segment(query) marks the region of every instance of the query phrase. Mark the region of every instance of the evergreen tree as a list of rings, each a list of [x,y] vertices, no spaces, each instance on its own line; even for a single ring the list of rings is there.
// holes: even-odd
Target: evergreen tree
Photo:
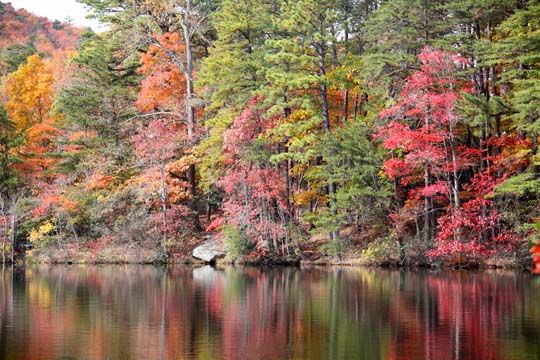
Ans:
[[[21,161],[16,155],[17,147],[21,145],[23,138],[22,133],[18,131],[14,122],[10,120],[7,113],[4,108],[0,104],[0,192],[4,194],[18,184],[17,173],[12,169],[12,165]]]
[[[370,91],[387,95],[392,98],[397,97],[404,79],[419,65],[416,57],[426,46],[430,46],[451,32],[449,22],[448,13],[444,7],[446,1],[430,0],[394,0],[392,1],[383,1],[364,23],[361,29],[365,44],[363,56],[364,76],[375,87]]]
[[[90,32],[83,34],[79,47],[79,54],[75,60],[78,70],[78,75],[67,88],[63,89],[55,103],[55,112],[64,114],[70,123],[77,124],[84,131],[86,136],[87,131],[96,131],[101,140],[113,140],[115,146],[119,146],[122,135],[122,122],[134,115],[134,108],[132,104],[135,98],[132,88],[137,78],[135,71],[138,65],[130,62],[125,63],[122,59],[117,58],[114,39],[108,39],[94,33]]]
[[[501,24],[498,29],[502,39],[496,48],[499,62],[505,66],[504,76],[500,79],[511,86],[506,98],[515,111],[512,117],[516,122],[517,128],[529,136],[534,141],[534,153],[537,149],[540,130],[540,2],[536,0],[527,1],[526,7],[518,10]]]
[[[223,0],[220,9],[212,16],[217,39],[213,43],[213,47],[209,49],[209,55],[202,63],[199,75],[198,85],[208,102],[207,112],[208,116],[205,125],[208,130],[208,135],[198,147],[197,151],[202,158],[200,168],[204,186],[208,189],[211,183],[215,183],[222,175],[223,147],[223,133],[233,120],[244,108],[264,82],[264,74],[261,74],[261,69],[266,68],[264,57],[265,53],[264,43],[272,28],[272,12],[273,8],[271,2],[262,0]]]
[[[0,71],[3,75],[16,71],[19,66],[20,65],[26,62],[27,57],[36,53],[38,51],[32,43],[21,44],[17,43],[18,44],[12,44],[0,50],[0,65],[2,68]]]
[[[281,37],[274,39],[270,39],[266,42],[269,54],[265,57],[272,66],[266,72],[267,85],[261,91],[270,109],[269,114],[281,114],[288,119],[294,111],[305,111],[306,116],[299,116],[300,123],[291,124],[307,131],[311,135],[302,141],[300,148],[304,150],[310,147],[309,141],[314,140],[315,132],[308,130],[318,123],[324,134],[329,134],[333,126],[330,116],[329,83],[329,73],[338,64],[337,51],[332,51],[332,47],[337,45],[336,25],[338,21],[338,1],[330,0],[326,1],[302,0],[300,1],[285,1],[280,8],[280,17],[276,21],[277,30]],[[335,213],[336,191],[336,183],[328,182],[328,197],[330,210]],[[340,245],[337,231],[333,227],[329,234],[338,258]],[[310,155],[300,154],[302,161],[313,160]],[[287,146],[289,152],[294,149]],[[285,129],[291,125],[289,121]]]
[[[322,155],[326,162],[319,166],[325,184],[333,183],[338,184],[336,196],[335,211],[327,209],[308,217],[314,221],[317,227],[331,231],[339,231],[343,226],[354,225],[356,230],[365,231],[376,227],[389,204],[391,193],[390,185],[387,179],[380,177],[380,172],[383,162],[384,152],[380,146],[371,140],[372,132],[369,125],[364,119],[355,122],[351,121],[323,137],[317,147]]]

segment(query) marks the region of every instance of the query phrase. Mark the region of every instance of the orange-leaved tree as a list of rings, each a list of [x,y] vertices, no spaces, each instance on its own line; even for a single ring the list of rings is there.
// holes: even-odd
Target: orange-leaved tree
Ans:
[[[10,118],[13,122],[15,129],[21,133],[25,139],[18,151],[22,161],[15,165],[17,169],[23,177],[34,180],[39,179],[41,174],[55,162],[52,158],[45,156],[56,149],[55,139],[62,133],[55,125],[50,113],[54,98],[54,89],[55,77],[52,67],[36,54],[28,57],[27,62],[19,67],[17,71],[9,75],[7,82],[7,101],[4,106]]]

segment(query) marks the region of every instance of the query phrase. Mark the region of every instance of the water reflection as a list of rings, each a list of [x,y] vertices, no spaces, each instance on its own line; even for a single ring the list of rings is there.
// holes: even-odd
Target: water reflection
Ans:
[[[437,274],[350,269],[214,269],[210,268],[133,266],[73,267],[51,266],[2,271],[0,282],[0,359],[435,359],[540,359],[540,279],[517,273],[444,273]]]

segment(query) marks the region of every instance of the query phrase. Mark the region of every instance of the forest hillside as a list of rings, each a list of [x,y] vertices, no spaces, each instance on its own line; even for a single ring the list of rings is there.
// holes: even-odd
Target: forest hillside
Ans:
[[[94,17],[109,25],[102,34],[36,16],[0,2],[0,233],[4,262],[23,254],[25,248],[27,260],[57,262],[134,262],[177,261],[191,257],[191,250],[207,236],[217,239],[229,253],[228,258],[257,261],[275,259],[405,265],[529,265],[531,246],[537,243],[540,229],[538,134],[540,130],[540,0],[391,0],[78,0],[91,8]]]

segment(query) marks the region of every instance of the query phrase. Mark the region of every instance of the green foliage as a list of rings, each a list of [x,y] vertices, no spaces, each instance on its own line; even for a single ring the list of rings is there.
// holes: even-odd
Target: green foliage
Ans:
[[[15,189],[19,183],[19,180],[16,173],[12,168],[13,165],[21,162],[20,157],[16,155],[15,151],[22,143],[24,139],[22,132],[17,130],[14,122],[10,120],[7,113],[4,109],[2,105],[0,105],[0,191],[4,192]]]
[[[270,33],[272,28],[272,18],[270,5],[264,1],[256,0],[243,1],[223,0],[218,11],[214,12],[212,20],[217,38],[209,50],[209,56],[202,61],[196,84],[209,104],[206,110],[209,114],[204,126],[208,129],[208,135],[197,148],[196,152],[202,160],[199,166],[203,188],[208,188],[223,175],[223,134],[233,121],[240,113],[264,82],[264,74],[260,74],[267,65],[264,59],[265,53],[264,47],[266,34]]]
[[[504,114],[510,114],[512,110],[504,101],[504,99],[498,96],[490,96],[489,98],[476,94],[464,93],[460,94],[464,97],[460,102],[459,109],[462,113],[466,115],[466,123],[476,130],[476,135],[480,136],[481,129],[496,116],[500,116]]]
[[[363,75],[383,90],[392,98],[398,95],[400,85],[404,78],[410,74],[412,70],[418,66],[416,55],[420,53],[425,46],[432,45],[435,41],[449,32],[448,20],[440,1],[430,0],[399,0],[382,2],[381,6],[374,10],[361,26],[365,50],[362,56],[364,65]]]
[[[5,67],[3,70],[9,73],[16,71],[21,64],[25,63],[28,56],[35,54],[37,50],[33,43],[24,43],[26,44],[15,43],[8,46],[0,50],[0,66]]]
[[[388,206],[391,193],[390,185],[387,179],[380,176],[384,153],[371,139],[371,127],[362,121],[348,123],[342,128],[335,129],[332,133],[325,135],[317,145],[317,152],[327,161],[321,166],[317,176],[322,185],[326,186],[331,183],[339,184],[336,194],[336,201],[333,207],[327,208],[307,217],[316,226],[315,233],[337,231],[345,225],[354,224],[357,229],[371,227],[379,222]]]
[[[498,29],[501,39],[500,43],[493,50],[492,55],[498,62],[507,65],[502,79],[508,81],[512,84],[512,90],[508,95],[508,99],[515,112],[513,116],[519,129],[536,135],[540,134],[539,116],[540,98],[539,94],[540,88],[540,1],[528,1],[524,8],[516,11],[501,24]]]
[[[489,197],[500,201],[500,206],[504,220],[511,224],[516,230],[526,237],[530,234],[530,224],[534,223],[540,216],[540,208],[537,203],[540,198],[540,183],[538,180],[538,175],[530,170],[511,177],[497,186]]]
[[[229,225],[224,225],[222,228],[222,235],[225,240],[225,244],[230,255],[234,258],[240,258],[248,254],[255,249],[255,244],[244,234],[233,226]]]
[[[368,52],[390,53],[412,63],[416,62],[414,56],[420,53],[425,46],[432,45],[435,40],[443,37],[450,32],[450,28],[444,2],[433,0],[397,0],[395,1],[386,1],[369,17],[364,25],[365,39]]]
[[[117,143],[120,136],[120,122],[134,115],[134,110],[132,103],[135,99],[132,87],[137,79],[134,73],[136,65],[131,63],[124,64],[121,59],[116,58],[116,51],[113,39],[109,39],[91,32],[83,33],[79,48],[79,56],[74,60],[78,68],[77,77],[73,79],[70,86],[62,90],[54,105],[55,112],[65,115],[70,123],[78,125],[85,132],[95,130],[102,139],[114,139]]]
[[[331,32],[330,25],[337,21],[337,1],[333,0],[317,1],[309,0],[287,1],[282,4],[279,17],[275,22],[276,30],[279,35],[266,41],[266,54],[265,59],[270,67],[261,69],[266,79],[265,86],[257,93],[262,95],[270,114],[276,114],[283,113],[286,109],[319,110],[321,103],[321,86],[326,85],[328,81],[327,72],[332,61],[338,59],[330,59],[331,52],[329,46],[337,42],[336,35]],[[313,111],[313,116],[321,120],[324,115],[319,111]]]
[[[512,177],[505,181],[494,189],[494,193],[497,195],[511,195],[516,197],[531,196],[540,197],[540,183],[538,180],[537,175],[529,172],[525,172]]]
[[[540,221],[536,221],[536,222],[529,224],[527,224],[523,226],[524,230],[528,232],[527,240],[528,240],[531,245],[537,244],[540,243]]]
[[[361,259],[367,263],[379,264],[390,261],[395,261],[396,263],[399,259],[400,247],[398,242],[394,238],[390,237],[383,238],[379,238],[369,243],[368,247],[363,251]]]
[[[203,89],[210,104],[208,110],[218,110],[224,108],[231,107],[239,111],[245,106],[254,93],[261,85],[264,79],[261,75],[261,70],[265,69],[264,60],[265,53],[264,49],[265,36],[272,28],[270,5],[260,0],[239,1],[229,0],[223,0],[219,11],[215,12],[213,18],[217,39],[210,50],[209,56],[202,62],[197,85]]]

